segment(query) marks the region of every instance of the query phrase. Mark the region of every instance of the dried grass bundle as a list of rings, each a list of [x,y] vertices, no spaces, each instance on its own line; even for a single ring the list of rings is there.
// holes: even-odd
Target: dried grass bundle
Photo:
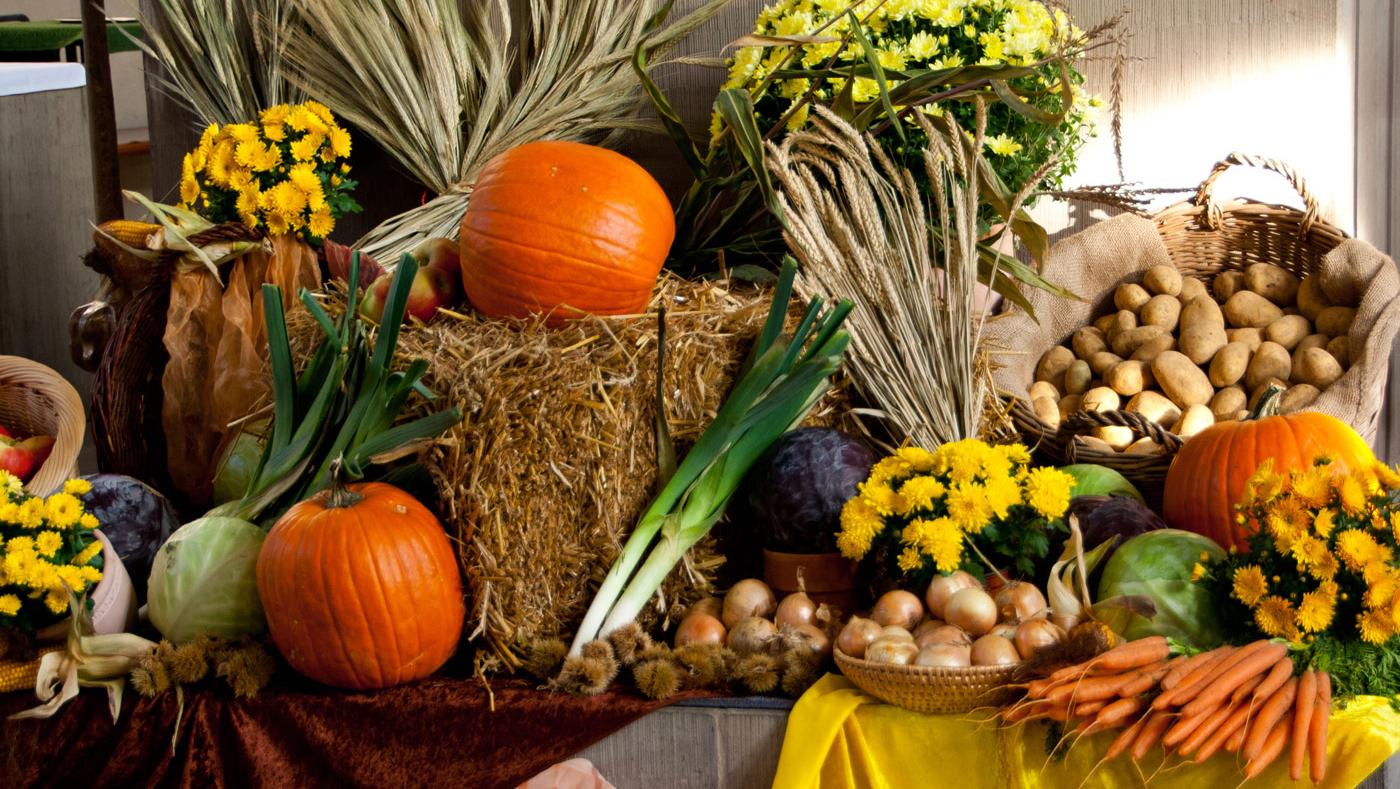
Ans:
[[[297,23],[289,27],[285,54],[298,85],[366,133],[439,197],[383,223],[354,245],[384,260],[393,260],[425,236],[456,236],[477,170],[492,157],[519,144],[544,138],[610,143],[626,132],[656,126],[638,113],[641,87],[630,61],[639,46],[652,58],[665,53],[677,40],[710,18],[730,0],[709,0],[668,27],[652,16],[668,5],[656,0],[528,0],[520,3],[444,0],[298,0]],[[508,5],[521,6],[523,19],[513,20]]]
[[[466,416],[423,458],[441,493],[444,522],[457,543],[470,594],[468,633],[487,648],[478,653],[489,666],[519,667],[526,641],[574,631],[601,579],[653,493],[657,478],[655,432],[656,307],[667,304],[666,385],[671,433],[684,448],[710,423],[764,318],[770,301],[767,290],[718,282],[691,282],[667,276],[659,283],[648,315],[625,318],[586,318],[551,331],[538,322],[505,322],[468,314],[404,328],[399,343],[400,365],[418,357],[432,362],[423,382],[440,397],[436,404],[419,403],[421,411],[455,404]],[[643,613],[643,627],[657,622],[676,600],[689,602],[706,592],[722,560],[710,537],[698,544],[662,587],[662,599]],[[302,361],[308,356],[319,329],[305,310],[289,315],[289,330]],[[846,411],[838,394],[819,404],[810,421],[829,424]],[[343,303],[328,296],[327,308],[334,313]]]
[[[789,244],[803,265],[797,288],[806,297],[819,293],[852,300],[856,306],[846,325],[853,341],[846,357],[852,380],[900,436],[929,447],[982,435],[987,398],[991,395],[990,368],[978,345],[985,312],[977,307],[978,255],[979,160],[986,112],[979,105],[977,129],[968,137],[947,114],[936,125],[921,113],[913,114],[930,138],[923,156],[924,172],[918,175],[893,164],[870,134],[863,135],[824,107],[816,107],[816,119],[811,129],[790,134],[780,145],[769,144],[769,167],[779,186]],[[927,203],[918,184],[921,176],[930,186]],[[1013,200],[1013,214],[1024,200],[1024,193]]]

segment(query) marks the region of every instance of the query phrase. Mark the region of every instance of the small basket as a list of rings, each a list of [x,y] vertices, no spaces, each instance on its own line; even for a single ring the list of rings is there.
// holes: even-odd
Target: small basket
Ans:
[[[72,385],[54,370],[31,360],[13,356],[0,356],[0,424],[24,436],[48,435],[56,438],[51,454],[28,483],[27,488],[35,494],[46,495],[60,488],[66,480],[78,474],[77,460],[83,444],[86,426],[83,401]]]
[[[917,712],[940,714],[959,714],[986,707],[1001,707],[1014,701],[1022,691],[1013,685],[1020,669],[1019,665],[953,668],[897,665],[878,663],[852,657],[835,648],[834,653],[835,660],[843,675],[863,691],[887,703]]]
[[[1182,274],[1203,280],[1209,286],[1213,277],[1224,270],[1241,270],[1259,261],[1279,266],[1301,277],[1321,268],[1323,258],[1349,236],[1318,216],[1317,203],[1301,176],[1284,163],[1274,159],[1233,152],[1215,165],[1191,199],[1172,205],[1151,217],[1173,263]],[[1010,417],[1028,443],[1055,460],[1070,463],[1092,463],[1116,469],[1137,486],[1151,504],[1159,503],[1166,473],[1183,440],[1158,425],[1128,412],[1083,412],[1070,416],[1058,431],[1039,421],[1029,403],[1016,396],[1010,403]],[[1304,209],[1240,200],[1219,204],[1211,194],[1217,178],[1232,166],[1252,166],[1272,171],[1286,177],[1304,201]],[[1092,449],[1075,442],[1074,437],[1104,424],[1132,427],[1137,435],[1153,437],[1165,450],[1152,454],[1129,454]],[[1369,441],[1375,438],[1381,401],[1372,403],[1364,423],[1352,425]]]

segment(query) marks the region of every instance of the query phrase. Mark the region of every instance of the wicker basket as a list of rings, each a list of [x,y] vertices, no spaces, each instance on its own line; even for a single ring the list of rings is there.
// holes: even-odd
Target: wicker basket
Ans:
[[[33,493],[45,495],[54,491],[78,471],[77,463],[86,431],[86,423],[83,401],[72,385],[53,369],[22,357],[0,356],[0,425],[27,436],[38,435],[54,436],[55,442],[50,456],[31,479],[27,486]]]
[[[1013,685],[1020,667],[1016,665],[951,668],[895,665],[878,663],[852,657],[835,648],[834,653],[835,660],[842,673],[863,691],[887,703],[917,712],[944,714],[966,713],[978,708],[1004,706],[1021,694],[1020,689]]]
[[[1347,237],[1346,233],[1318,217],[1317,204],[1301,176],[1285,163],[1269,158],[1233,153],[1215,165],[1191,199],[1166,208],[1152,218],[1174,264],[1184,274],[1209,283],[1220,271],[1241,269],[1263,261],[1280,266],[1301,277],[1320,268],[1323,258]],[[1127,412],[1083,412],[1071,416],[1058,431],[1039,420],[1028,403],[1016,397],[1009,408],[1013,421],[1029,443],[1060,462],[1101,464],[1119,471],[1140,489],[1150,504],[1158,504],[1168,467],[1183,441],[1154,423]],[[1220,204],[1211,196],[1216,179],[1232,166],[1256,166],[1286,177],[1304,200],[1304,209],[1240,200]],[[1162,444],[1164,450],[1154,454],[1129,454],[1097,450],[1073,441],[1074,437],[1104,425],[1123,425]],[[1375,435],[1381,402],[1375,402],[1363,424],[1353,425],[1369,440]]]

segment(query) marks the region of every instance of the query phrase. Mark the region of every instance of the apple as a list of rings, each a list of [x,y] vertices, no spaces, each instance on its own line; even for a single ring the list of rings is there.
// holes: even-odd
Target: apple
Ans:
[[[392,281],[392,274],[383,273],[364,292],[358,311],[360,316],[376,324],[380,323],[387,300],[390,285]]]
[[[430,321],[441,307],[450,307],[454,302],[452,296],[460,290],[460,280],[444,268],[422,267],[416,272],[408,294],[405,319],[410,316],[424,322]],[[366,290],[359,309],[360,316],[377,324],[381,323],[393,275],[384,273]]]
[[[460,288],[461,270],[459,245],[456,241],[446,238],[430,238],[420,243],[411,253],[422,267],[442,270],[448,273]]]
[[[14,441],[11,436],[0,437],[0,470],[8,472],[24,482],[29,480],[36,468],[35,456],[28,450],[19,446],[19,442]]]
[[[13,436],[12,432],[7,429],[2,425],[0,425],[0,437],[11,437]]]
[[[31,453],[34,459],[34,470],[36,471],[43,466],[51,454],[55,443],[54,436],[35,436],[24,440],[18,443],[18,447]]]

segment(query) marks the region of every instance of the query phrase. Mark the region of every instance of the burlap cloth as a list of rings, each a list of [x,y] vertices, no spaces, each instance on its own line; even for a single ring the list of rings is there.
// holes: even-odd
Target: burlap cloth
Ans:
[[[1037,362],[1049,348],[1066,342],[1071,334],[1111,308],[1114,289],[1122,283],[1139,282],[1144,271],[1155,264],[1174,264],[1167,245],[1152,219],[1126,214],[1104,221],[1053,245],[1042,269],[1043,276],[1081,296],[1082,301],[1065,300],[1031,287],[1022,289],[1039,322],[1017,308],[988,322],[982,338],[998,366],[993,376],[1002,395],[1026,400]],[[1319,272],[1324,291],[1334,303],[1347,303],[1359,293],[1358,312],[1349,335],[1350,367],[1307,408],[1337,417],[1355,428],[1367,441],[1374,442],[1385,391],[1393,340],[1400,327],[1400,276],[1393,261],[1367,242],[1347,238],[1323,258]],[[1219,270],[1238,267],[1237,261],[1221,259]]]

